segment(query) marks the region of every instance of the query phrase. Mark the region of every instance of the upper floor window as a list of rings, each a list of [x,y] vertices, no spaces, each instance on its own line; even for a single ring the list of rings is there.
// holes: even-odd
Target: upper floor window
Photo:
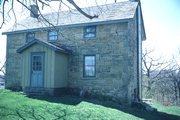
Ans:
[[[26,42],[29,42],[35,39],[35,33],[27,33],[26,38]]]
[[[48,39],[49,41],[53,41],[58,39],[58,32],[56,31],[49,31],[48,34]]]
[[[96,36],[96,26],[87,26],[89,27],[85,27],[84,30],[84,38],[95,38]]]
[[[95,61],[95,55],[85,55],[84,58],[84,77],[95,77],[95,66],[96,68],[95,64],[96,66]]]

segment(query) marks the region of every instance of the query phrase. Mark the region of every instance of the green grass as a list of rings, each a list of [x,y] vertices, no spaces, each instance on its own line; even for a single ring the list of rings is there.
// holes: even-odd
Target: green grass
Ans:
[[[29,98],[25,96],[18,92],[14,92],[7,90],[0,90],[0,120],[55,120],[180,120],[180,108],[178,107],[169,107],[157,105],[152,105],[158,109],[158,112],[149,112],[142,110],[123,105],[119,105],[111,102],[107,102],[102,105],[94,104],[97,103],[102,104],[102,102],[95,100],[83,100],[79,98],[74,96],[54,97],[42,97],[38,99],[33,98]]]
[[[170,114],[180,116],[180,107],[174,106],[164,106],[157,104],[153,104],[152,106],[158,109],[158,111]]]

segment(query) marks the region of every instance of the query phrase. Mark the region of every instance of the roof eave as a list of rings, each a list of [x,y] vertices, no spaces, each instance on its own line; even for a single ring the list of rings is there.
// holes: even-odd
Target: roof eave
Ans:
[[[132,18],[128,18],[126,19],[111,20],[109,21],[101,21],[97,22],[85,23],[76,24],[66,25],[55,26],[56,29],[60,28],[64,28],[79,27],[88,26],[97,25],[110,24],[119,23],[130,22],[130,21],[134,19]],[[42,31],[46,31],[52,29],[51,27],[44,27],[42,28],[37,28],[31,29],[21,30],[9,32],[3,32],[2,35],[16,34],[30,32]]]
[[[17,53],[21,53],[28,48],[37,43],[41,45],[49,48],[55,51],[62,53],[71,55],[72,53],[67,51],[58,49],[43,42],[38,40],[33,40],[35,41],[32,41],[28,43],[16,50]]]
[[[72,52],[71,52],[67,51],[69,52],[57,49],[54,51],[58,52],[70,55],[72,55]]]
[[[142,10],[141,3],[141,1],[139,1],[139,3],[141,10],[140,8],[141,14],[142,22],[143,32],[144,34],[143,41],[147,40],[146,39],[146,34],[144,22]]]

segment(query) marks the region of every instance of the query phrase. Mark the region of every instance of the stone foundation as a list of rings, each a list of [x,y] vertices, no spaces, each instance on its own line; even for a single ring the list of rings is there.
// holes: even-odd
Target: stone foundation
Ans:
[[[94,92],[95,91],[90,91],[77,88],[46,88],[40,87],[42,88],[32,87],[27,87],[23,89],[23,91],[26,95],[31,96],[54,96],[58,97],[57,96],[65,95],[69,94],[67,95],[73,95],[82,97],[87,98],[93,98],[105,101],[110,100],[110,101],[114,101],[118,103],[128,103],[127,99],[125,100],[122,96],[120,99],[118,95],[111,94],[113,95],[111,95],[105,94],[98,91]]]
[[[88,90],[90,89],[74,88],[67,88],[67,94],[70,94],[86,98],[93,98],[105,101],[113,101],[117,103],[123,104],[126,103],[124,104],[129,104],[132,102],[128,100],[127,94],[123,94],[122,96],[122,93],[123,91],[118,93],[118,91],[115,91],[111,93],[106,93],[105,91],[101,91],[97,89],[98,90],[92,89]]]
[[[40,88],[36,87],[27,87],[23,89],[23,92],[28,95],[31,96],[58,96],[63,95],[67,93],[67,88],[48,88],[38,87]]]

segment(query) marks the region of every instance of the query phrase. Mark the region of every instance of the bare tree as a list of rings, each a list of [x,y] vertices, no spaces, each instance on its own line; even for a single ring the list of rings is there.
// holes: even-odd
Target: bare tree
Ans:
[[[2,75],[0,75],[0,78],[5,80],[6,70],[6,62],[4,62],[0,68],[0,73],[2,73]],[[1,62],[0,61],[0,63],[1,63]]]
[[[170,91],[170,94],[168,95],[172,96],[173,100],[176,104],[179,104],[180,100],[179,102],[180,96],[180,67],[176,61],[177,60],[173,59],[174,61],[171,66],[172,67],[169,67],[168,71],[169,72],[164,74],[164,79],[166,79],[165,83],[166,82],[169,83],[167,87],[168,89],[166,92]],[[163,87],[162,89],[164,89]]]
[[[180,69],[176,69],[178,68],[174,66],[172,67],[170,67],[161,74],[161,78],[163,78],[156,82],[156,92],[158,100],[158,101],[163,102],[170,102],[174,104],[174,105],[178,105],[179,101],[179,97],[180,97],[179,93],[180,89],[178,88],[180,88],[179,83],[180,85]]]
[[[169,59],[169,62],[163,61],[161,56],[157,59],[154,58],[153,55],[154,50],[144,50],[143,57],[143,76],[143,93],[147,96],[145,97],[150,97],[154,99],[158,102],[170,102],[175,105],[179,105],[180,95],[180,67],[177,61],[177,59],[176,57],[172,57],[170,61]]]
[[[173,55],[173,63],[171,71],[172,71],[170,75],[168,76],[170,77],[173,84],[172,87],[172,89],[174,92],[175,99],[178,105],[179,104],[180,106],[180,64],[178,63],[180,63],[179,59],[180,57],[180,53],[179,55],[180,51],[180,47],[178,50],[178,54],[175,58]]]
[[[172,85],[170,87],[173,92],[173,94],[176,102],[179,98],[179,94],[180,86],[180,71],[178,70],[179,71],[175,71],[170,74],[169,77],[172,83]]]
[[[156,58],[155,58],[153,54],[154,54],[155,50],[153,49],[148,49],[150,50],[145,49],[144,48],[142,57],[143,71],[143,85],[144,91],[146,88],[146,93],[150,93],[156,81],[158,81],[160,78],[161,73],[165,71],[163,70],[167,70],[165,69],[171,64],[168,62],[163,60],[162,57]]]

